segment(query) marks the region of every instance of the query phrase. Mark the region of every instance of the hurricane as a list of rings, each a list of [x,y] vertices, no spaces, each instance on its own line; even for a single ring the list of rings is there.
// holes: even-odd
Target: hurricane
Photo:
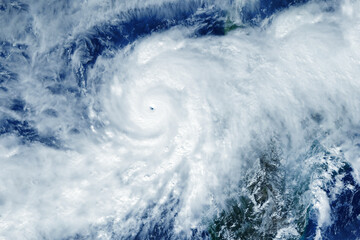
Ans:
[[[128,0],[86,0],[70,1],[0,0],[0,239],[86,240],[91,239],[111,240],[124,239],[171,239],[322,240],[360,240],[360,0],[355,0]]]

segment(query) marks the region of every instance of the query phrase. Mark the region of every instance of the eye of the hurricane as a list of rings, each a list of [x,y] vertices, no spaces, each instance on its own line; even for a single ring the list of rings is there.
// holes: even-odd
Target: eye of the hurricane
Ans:
[[[110,92],[106,96],[104,104],[108,118],[116,129],[126,134],[126,138],[156,138],[176,134],[178,125],[184,120],[187,112],[185,104],[187,100],[180,91],[162,83],[153,85],[149,84],[143,78],[138,78],[137,84],[125,84],[118,81],[114,81]],[[119,93],[119,89],[124,90]]]

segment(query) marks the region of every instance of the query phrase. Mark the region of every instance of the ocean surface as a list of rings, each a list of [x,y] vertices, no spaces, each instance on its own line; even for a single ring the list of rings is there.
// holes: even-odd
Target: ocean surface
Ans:
[[[125,239],[150,240],[171,239],[308,240],[360,240],[360,0],[50,0],[0,0],[0,240],[84,240],[93,239],[110,240]]]

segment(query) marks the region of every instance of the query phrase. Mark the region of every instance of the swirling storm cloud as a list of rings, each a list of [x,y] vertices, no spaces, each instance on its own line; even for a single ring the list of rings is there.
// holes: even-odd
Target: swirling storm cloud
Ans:
[[[64,1],[30,1],[2,0],[0,7],[0,239],[273,239],[360,239],[360,231],[360,0],[231,0],[227,1],[203,0],[100,1],[94,0]]]

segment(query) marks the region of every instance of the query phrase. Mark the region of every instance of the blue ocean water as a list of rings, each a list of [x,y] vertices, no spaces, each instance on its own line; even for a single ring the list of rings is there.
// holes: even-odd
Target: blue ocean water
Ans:
[[[360,168],[359,106],[360,14],[360,1],[281,0],[207,1],[194,0],[182,1],[155,0],[146,2],[136,1],[25,1],[5,0],[0,2],[0,160],[1,167],[0,210],[0,237],[7,239],[360,239],[360,188],[358,172]]]

